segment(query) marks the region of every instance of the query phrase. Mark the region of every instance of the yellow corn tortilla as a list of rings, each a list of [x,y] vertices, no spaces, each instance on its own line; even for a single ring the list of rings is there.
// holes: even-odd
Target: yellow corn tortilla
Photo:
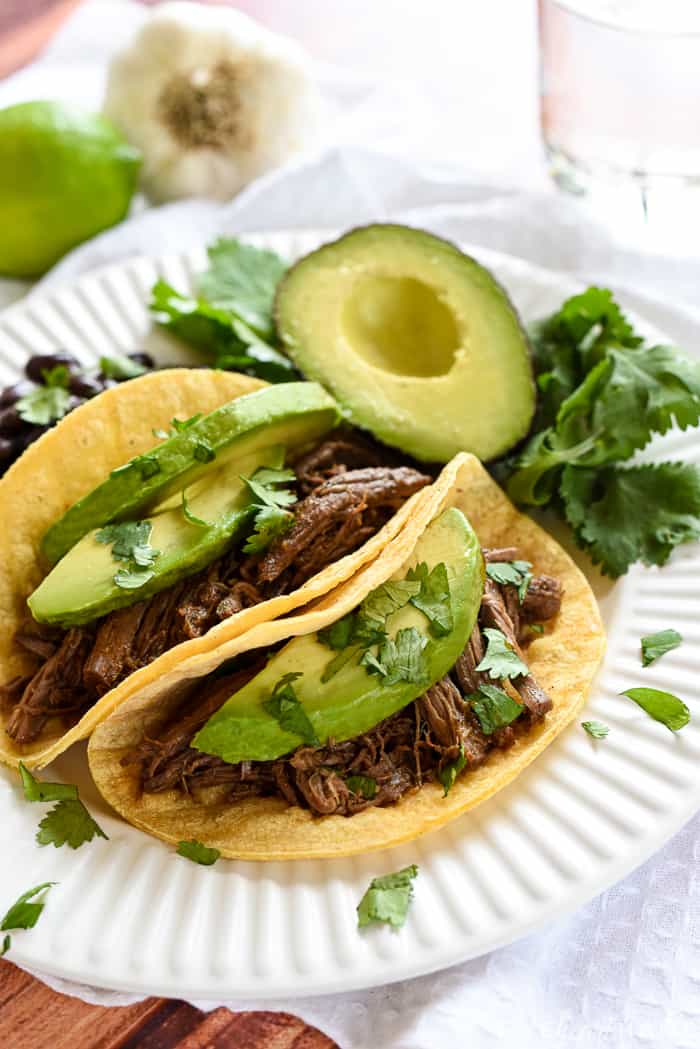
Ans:
[[[223,646],[197,666],[181,667],[123,703],[93,734],[88,750],[91,773],[105,800],[133,825],[171,843],[194,838],[219,849],[224,857],[252,860],[279,860],[345,856],[393,846],[440,827],[508,785],[575,718],[583,706],[604,650],[605,634],[595,598],[583,574],[554,539],[529,518],[518,512],[473,455],[461,454],[447,466],[433,486],[424,492],[420,509],[374,561],[313,607],[295,616],[261,625]],[[445,799],[441,785],[427,784],[392,807],[367,809],[351,817],[317,817],[278,798],[250,798],[227,804],[213,787],[206,804],[178,791],[141,795],[135,769],[121,767],[120,759],[147,735],[154,736],[176,706],[196,685],[196,679],[238,653],[323,628],[353,609],[371,590],[396,574],[400,579],[411,562],[411,553],[426,524],[449,506],[457,506],[468,516],[484,547],[517,546],[520,556],[532,562],[535,572],[555,575],[565,588],[561,610],[553,624],[529,646],[527,657],[532,672],[554,701],[548,717],[507,751],[494,751],[483,766],[458,778]]]
[[[154,446],[153,428],[167,428],[173,417],[187,418],[198,412],[205,414],[230,401],[268,384],[234,372],[182,368],[157,371],[110,389],[73,411],[26,450],[0,481],[0,505],[4,514],[0,547],[0,684],[31,671],[36,664],[13,643],[13,635],[27,615],[26,599],[44,577],[46,567],[42,562],[39,543],[48,526],[104,479],[111,470]],[[286,614],[328,593],[373,559],[401,530],[423,493],[418,492],[360,549],[324,569],[291,594],[270,599],[224,620],[202,637],[179,644],[108,692],[68,731],[59,719],[48,722],[39,739],[30,744],[18,745],[0,727],[0,762],[16,767],[21,759],[28,767],[42,768],[75,742],[88,736],[115,707],[132,693],[175,672],[179,664],[206,658],[211,649],[220,649],[257,624]]]

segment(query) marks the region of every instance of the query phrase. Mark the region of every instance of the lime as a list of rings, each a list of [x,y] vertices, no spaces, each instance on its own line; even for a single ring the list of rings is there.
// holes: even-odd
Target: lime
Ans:
[[[126,142],[106,119],[57,102],[36,101],[19,104],[0,110],[0,274],[16,277],[37,277],[77,244],[120,221],[126,214],[136,185],[140,164],[140,153]]]

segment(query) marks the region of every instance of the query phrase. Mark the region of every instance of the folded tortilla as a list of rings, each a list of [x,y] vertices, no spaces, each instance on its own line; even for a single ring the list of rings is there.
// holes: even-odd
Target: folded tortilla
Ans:
[[[0,684],[34,669],[32,658],[13,643],[14,634],[27,615],[26,600],[47,573],[39,547],[44,532],[74,503],[100,484],[110,471],[154,446],[153,429],[168,428],[173,417],[187,418],[199,412],[205,414],[234,399],[265,386],[264,382],[236,373],[204,369],[177,368],[153,372],[110,389],[74,410],[27,449],[0,480],[0,504],[4,513],[0,541]],[[178,665],[206,657],[212,649],[221,649],[254,626],[285,615],[336,588],[374,558],[397,535],[414,512],[420,492],[409,499],[386,525],[358,550],[320,571],[295,592],[267,600],[227,618],[202,636],[175,646],[150,664],[138,670],[105,695],[68,731],[58,717],[49,722],[35,742],[19,745],[0,727],[0,761],[16,767],[21,759],[28,767],[42,768],[78,740],[88,737],[97,725],[127,697],[177,672]]]
[[[414,512],[406,516],[406,524],[372,563],[357,566],[357,573],[315,605],[285,619],[260,624],[210,650],[209,654],[174,667],[170,672],[136,690],[93,733],[88,750],[91,773],[105,800],[133,825],[171,843],[194,838],[220,850],[223,856],[248,860],[276,860],[344,856],[397,845],[443,825],[503,789],[547,747],[578,714],[584,704],[604,650],[605,636],[597,603],[586,578],[559,544],[530,518],[518,512],[474,456],[462,453],[447,465],[434,485],[418,494]],[[410,565],[413,548],[428,523],[451,505],[460,508],[469,519],[484,547],[517,546],[520,556],[532,562],[535,573],[552,575],[562,583],[564,594],[560,612],[547,631],[528,646],[529,669],[553,701],[553,710],[508,750],[492,750],[483,765],[458,777],[446,798],[440,784],[427,783],[392,806],[368,808],[352,816],[316,816],[279,798],[251,797],[227,803],[214,787],[205,802],[175,790],[153,794],[141,793],[138,771],[132,766],[122,767],[119,761],[148,735],[154,737],[176,708],[197,685],[197,680],[234,656],[324,628],[356,607],[372,590],[394,576],[401,579]]]

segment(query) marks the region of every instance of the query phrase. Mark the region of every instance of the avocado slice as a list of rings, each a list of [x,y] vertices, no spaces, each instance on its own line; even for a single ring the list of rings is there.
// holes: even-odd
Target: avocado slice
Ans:
[[[196,481],[186,492],[189,521],[183,512],[182,494],[167,499],[148,519],[152,526],[148,542],[159,553],[149,568],[153,575],[138,589],[125,589],[114,582],[115,573],[124,566],[112,557],[112,545],[96,541],[97,530],[90,531],[63,557],[27,600],[34,620],[68,627],[86,623],[117,609],[134,604],[170,586],[181,578],[194,574],[220,556],[234,539],[242,534],[250,521],[251,493],[242,477],[249,477],[261,466],[277,468],[283,465],[285,450],[281,445],[257,450],[224,465]],[[207,527],[193,523],[193,517],[207,523]]]
[[[485,461],[501,455],[527,434],[535,408],[535,390],[527,339],[518,317],[503,288],[488,270],[450,243],[421,230],[390,224],[359,228],[309,254],[291,268],[278,287],[275,310],[278,331],[290,357],[308,378],[320,382],[333,394],[351,421],[422,461],[447,461],[460,451],[471,451]]]
[[[91,492],[72,506],[45,533],[40,547],[49,564],[54,564],[90,531],[111,522],[135,519],[173,492],[178,493],[207,471],[218,469],[233,457],[240,458],[275,444],[284,444],[288,449],[312,442],[337,425],[339,418],[338,408],[333,400],[317,383],[295,382],[271,386],[240,397],[220,407],[152,449],[115,470]]]
[[[426,563],[429,569],[443,562],[447,568],[453,624],[447,635],[436,637],[430,634],[425,614],[409,603],[388,617],[385,628],[393,638],[400,629],[415,627],[427,640],[423,652],[427,672],[423,680],[384,684],[382,678],[369,672],[354,658],[325,683],[322,675],[336,654],[316,634],[297,637],[271,657],[265,668],[225,703],[195,736],[192,747],[234,763],[246,760],[273,760],[293,750],[305,740],[281,727],[280,722],[262,707],[285,674],[302,674],[293,683],[295,693],[321,744],[331,738],[340,741],[358,736],[415,699],[450,670],[467,643],[476,620],[483,588],[483,562],[478,538],[462,513],[454,508],[446,511],[426,529],[415,548],[410,564]],[[406,577],[405,565],[397,578]]]

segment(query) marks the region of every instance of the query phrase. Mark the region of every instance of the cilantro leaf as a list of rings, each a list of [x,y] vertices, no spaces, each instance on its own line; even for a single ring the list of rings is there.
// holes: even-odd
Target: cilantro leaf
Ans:
[[[263,337],[270,337],[275,333],[272,314],[274,298],[277,286],[287,268],[286,263],[274,252],[245,244],[234,238],[220,238],[208,250],[210,268],[198,278],[198,288],[199,292],[216,307],[229,311],[234,314]]]
[[[40,845],[53,844],[56,848],[66,844],[75,849],[97,836],[107,839],[108,837],[93,818],[83,803],[77,799],[61,800],[44,818],[40,823],[36,838]]]
[[[44,384],[31,391],[17,401],[16,405],[19,416],[23,421],[37,425],[48,425],[62,418],[67,414],[70,404],[70,394],[68,386],[70,376],[67,366],[59,365],[43,373]]]
[[[35,887],[22,894],[6,913],[0,924],[0,930],[4,931],[20,929],[29,929],[35,926],[45,906],[44,896],[35,901],[34,897],[44,893],[51,887],[57,883],[53,882],[46,882]],[[7,949],[7,938],[5,938],[4,948]]]
[[[437,563],[430,571],[424,561],[407,572],[407,581],[420,581],[420,591],[409,599],[412,605],[425,614],[430,624],[430,632],[437,637],[447,636],[453,628],[454,623],[451,604],[451,597],[447,569],[444,562]]]
[[[76,786],[69,784],[44,782],[35,778],[20,760],[19,768],[25,799],[30,802],[51,802],[69,799],[73,800],[78,798],[78,790]]]
[[[273,507],[262,507],[257,512],[254,519],[254,530],[247,539],[242,549],[244,553],[257,554],[264,552],[276,539],[290,529],[294,521],[294,516],[292,512]]]
[[[538,635],[543,635],[545,631],[543,624],[535,623],[527,624],[529,630],[534,633]]]
[[[500,629],[484,628],[483,633],[487,640],[487,648],[483,658],[475,670],[487,672],[492,679],[502,679],[526,676],[529,672],[527,665],[523,662]]]
[[[137,377],[147,372],[148,369],[142,364],[125,355],[120,354],[116,354],[111,356],[101,356],[99,361],[100,365],[100,370],[105,377],[115,379],[120,381]]]
[[[373,800],[377,793],[377,781],[372,777],[361,775],[349,775],[345,781],[350,791],[356,795],[360,795],[367,800]]]
[[[443,787],[444,792],[443,797],[447,796],[457,777],[464,768],[466,764],[466,760],[463,745],[460,745],[460,749],[458,757],[453,761],[445,765],[439,772],[438,777]]]
[[[561,493],[566,518],[574,530],[575,538],[607,576],[619,577],[636,561],[658,565],[665,564],[675,546],[700,537],[700,470],[694,465],[686,463],[661,463],[627,467],[611,466],[601,470],[566,469],[562,478]]]
[[[183,489],[181,493],[181,504],[183,515],[188,522],[196,527],[205,528],[211,527],[211,523],[204,520],[196,515],[190,510],[186,494],[186,489]]]
[[[262,467],[257,470],[251,478],[242,477],[254,496],[253,509],[254,507],[253,530],[243,547],[243,553],[258,554],[264,552],[274,540],[290,529],[294,521],[294,514],[285,508],[295,503],[297,499],[295,493],[279,486],[294,482],[296,478],[294,471],[287,469],[277,469]]]
[[[298,377],[298,373],[289,359],[276,348],[259,338],[252,329],[228,310],[215,307],[204,298],[193,298],[180,294],[162,280],[153,286],[150,307],[158,324],[206,355],[214,367],[239,371],[274,383],[290,381]]]
[[[113,578],[116,585],[123,589],[137,589],[153,578],[154,572],[150,570],[156,558],[160,555],[160,551],[151,547],[149,542],[153,524],[147,521],[110,524],[97,531],[95,537],[97,542],[112,545],[112,556],[114,560],[125,563],[125,567],[119,568]]]
[[[354,645],[347,647],[343,650],[337,652],[336,656],[326,665],[321,677],[321,682],[325,684],[330,680],[355,658],[363,653],[362,645]]]
[[[484,733],[489,736],[498,729],[511,724],[523,711],[523,705],[515,701],[504,691],[492,685],[482,684],[476,692],[471,694],[467,697]]]
[[[503,585],[513,585],[517,590],[521,605],[526,595],[532,576],[531,570],[532,566],[530,562],[522,560],[516,560],[509,562],[486,562],[486,575],[497,583]]]
[[[679,632],[673,629],[666,629],[641,638],[642,665],[645,667],[650,665],[666,653],[680,646],[683,639]]]
[[[373,879],[357,907],[358,919],[358,927],[362,928],[373,922],[384,922],[396,928],[404,924],[413,894],[413,881],[418,873],[418,867],[414,864],[394,873]]]
[[[388,617],[403,607],[414,597],[419,595],[421,590],[421,582],[417,579],[412,580],[407,577],[403,580],[386,582],[374,590],[365,598],[360,607],[360,616],[365,620],[370,620],[383,625]]]
[[[649,716],[663,724],[672,731],[678,731],[690,722],[690,713],[685,703],[672,693],[650,688],[632,688],[620,693],[636,702]]]
[[[425,661],[424,652],[428,639],[414,627],[400,629],[394,638],[388,638],[380,645],[376,657],[368,648],[359,662],[371,673],[376,673],[383,678],[382,684],[387,686],[396,684],[401,681],[418,684],[429,681],[428,669]]]
[[[294,690],[293,683],[296,679],[302,677],[300,672],[285,674],[274,686],[270,699],[262,703],[263,709],[278,721],[282,729],[298,736],[309,745],[318,746],[320,742],[313,726]]]
[[[0,951],[0,959],[8,952],[11,947],[11,937],[8,933],[3,939],[2,945],[2,949]]]
[[[319,631],[317,636],[320,641],[335,651],[341,651],[347,648],[353,640],[356,627],[357,614],[353,612],[347,614],[327,627]]]
[[[585,731],[592,737],[596,739],[602,739],[608,736],[610,730],[608,726],[598,721],[593,720],[591,721],[584,721],[581,724]]]
[[[195,839],[187,841],[180,841],[177,846],[177,854],[201,865],[208,866],[212,865],[219,859],[221,854],[219,850],[213,847],[207,847]]]

